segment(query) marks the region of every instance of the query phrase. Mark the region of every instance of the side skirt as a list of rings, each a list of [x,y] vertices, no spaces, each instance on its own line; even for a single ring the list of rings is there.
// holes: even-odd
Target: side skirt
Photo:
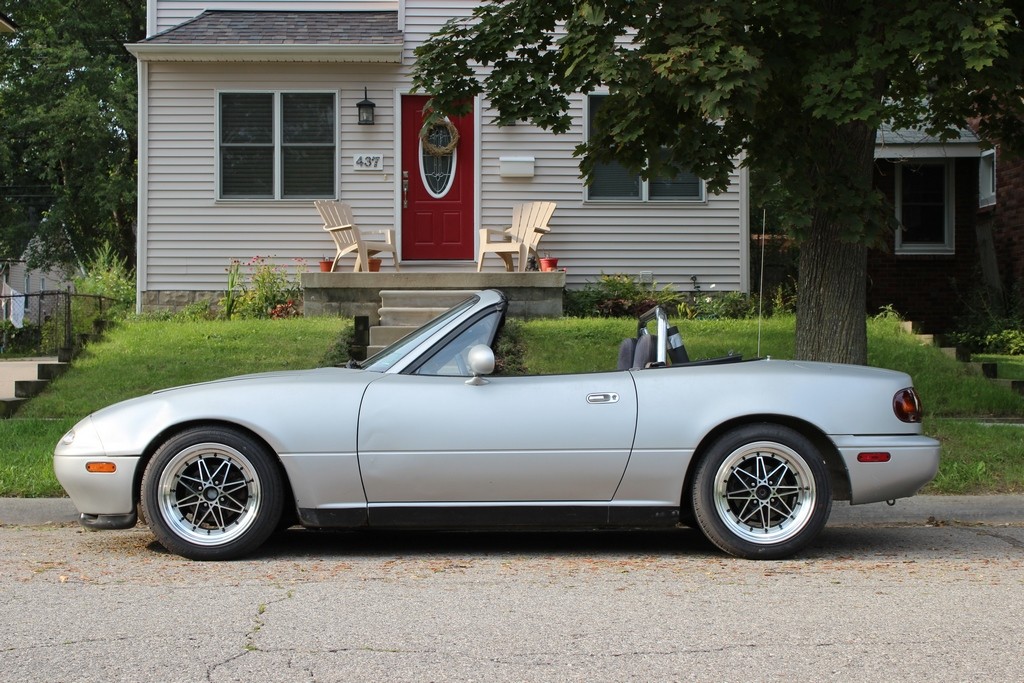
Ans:
[[[490,529],[513,528],[567,528],[670,527],[679,524],[679,507],[649,506],[620,507],[603,505],[593,506],[539,505],[504,506],[478,505],[443,506],[403,505],[387,506],[381,505],[368,508],[328,509],[299,508],[300,521],[303,526],[322,528],[352,528],[363,527],[397,529]]]

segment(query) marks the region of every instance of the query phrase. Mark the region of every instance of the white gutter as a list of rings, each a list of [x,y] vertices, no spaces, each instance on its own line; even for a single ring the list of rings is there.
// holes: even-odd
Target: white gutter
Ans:
[[[142,43],[125,45],[126,49],[140,61],[224,62],[356,62],[401,63],[404,45],[400,44],[371,45],[361,44],[302,45],[282,44],[273,45],[223,44],[176,44]]]

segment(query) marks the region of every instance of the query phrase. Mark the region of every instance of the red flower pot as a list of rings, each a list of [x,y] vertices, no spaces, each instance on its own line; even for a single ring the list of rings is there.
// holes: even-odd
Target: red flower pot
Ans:
[[[551,272],[557,270],[558,259],[554,257],[543,257],[539,259],[540,263],[540,270],[544,272]]]

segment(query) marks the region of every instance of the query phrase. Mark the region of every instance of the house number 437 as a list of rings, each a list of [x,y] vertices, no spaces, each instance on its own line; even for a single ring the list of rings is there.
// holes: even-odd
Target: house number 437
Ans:
[[[353,170],[358,171],[383,171],[383,154],[379,153],[360,153],[353,156]]]

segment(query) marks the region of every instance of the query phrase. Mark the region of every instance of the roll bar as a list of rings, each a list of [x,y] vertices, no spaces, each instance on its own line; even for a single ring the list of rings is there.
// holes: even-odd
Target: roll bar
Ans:
[[[667,357],[666,349],[668,337],[667,333],[668,327],[668,317],[661,306],[657,306],[640,315],[638,321],[637,336],[648,334],[647,325],[651,320],[657,320],[657,336],[658,340],[656,361],[660,363],[666,363]]]

